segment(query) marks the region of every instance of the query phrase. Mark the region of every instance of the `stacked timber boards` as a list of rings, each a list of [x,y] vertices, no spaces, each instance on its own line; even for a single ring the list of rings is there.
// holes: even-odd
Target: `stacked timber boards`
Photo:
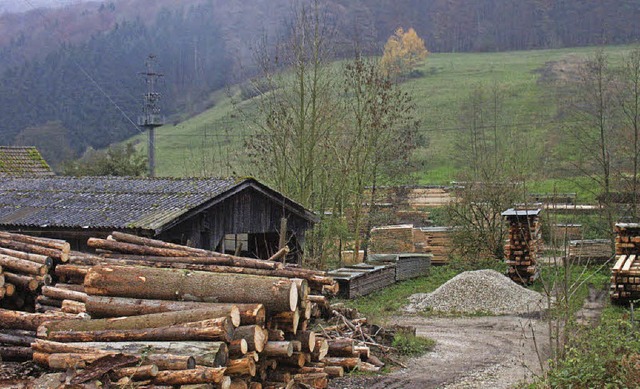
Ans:
[[[636,223],[619,223],[614,227],[617,234],[615,243],[616,255],[616,260],[612,270],[610,296],[612,302],[622,304],[640,298],[640,224]]]
[[[529,284],[533,282],[537,276],[537,253],[540,248],[542,243],[541,234],[541,224],[539,220],[540,209],[509,209],[501,214],[505,219],[509,228],[508,239],[505,249],[506,262],[509,267],[507,275],[514,281],[521,284]]]
[[[636,255],[618,255],[616,258],[616,262],[612,268],[611,285],[610,295],[612,302],[618,303],[622,303],[637,299],[640,297],[640,262]]]
[[[611,240],[607,239],[593,239],[589,240],[570,240],[568,248],[568,258],[570,262],[574,264],[581,263],[603,263],[612,258],[612,253]]]
[[[395,265],[382,265],[378,266],[365,264],[358,264],[329,271],[328,275],[338,282],[339,286],[339,296],[350,299],[369,294],[387,287],[395,282]]]
[[[421,227],[419,229],[422,234],[426,236],[426,245],[428,249],[433,256],[431,262],[432,265],[443,265],[448,263],[450,255],[452,251],[452,239],[453,227]]]
[[[399,254],[373,254],[368,257],[367,262],[371,265],[395,265],[395,281],[397,282],[421,276],[427,275],[430,267],[433,255],[429,254],[409,253],[403,253]]]

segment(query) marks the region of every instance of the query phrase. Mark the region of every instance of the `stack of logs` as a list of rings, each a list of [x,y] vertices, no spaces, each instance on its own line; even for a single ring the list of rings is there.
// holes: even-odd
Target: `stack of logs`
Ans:
[[[640,224],[634,223],[618,223],[615,227],[616,234],[615,247],[616,255],[614,264],[612,268],[610,296],[612,303],[623,304],[640,298]]]
[[[312,317],[331,313],[326,295],[337,294],[337,284],[323,272],[286,266],[279,262],[232,256],[115,232],[107,240],[90,238],[87,245],[96,249],[99,255],[70,252],[67,263],[58,263],[53,271],[55,283],[41,287],[41,296],[46,297],[46,313],[29,313],[0,309],[0,342],[24,350],[23,356],[53,370],[80,369],[67,381],[77,384],[106,379],[135,387],[150,385],[157,387],[206,383],[215,387],[254,388],[287,388],[296,385],[317,388],[326,388],[328,378],[342,375],[345,369],[369,368],[360,362],[370,357],[368,346],[356,346],[352,341],[316,335],[309,327]]]
[[[529,284],[535,281],[537,274],[537,253],[542,244],[541,235],[541,224],[539,218],[539,210],[509,210],[503,213],[509,228],[507,244],[505,246],[505,252],[506,262],[509,267],[508,272],[508,276],[514,281],[521,284]]]
[[[30,309],[41,304],[46,305],[47,299],[43,296],[39,296],[40,286],[52,282],[49,274],[57,264],[68,262],[70,246],[66,241],[34,237],[0,231],[0,303],[3,308],[18,309]]]

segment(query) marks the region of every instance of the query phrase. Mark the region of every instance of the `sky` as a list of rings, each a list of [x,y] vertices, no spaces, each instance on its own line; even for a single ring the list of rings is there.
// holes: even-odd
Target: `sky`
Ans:
[[[41,7],[61,7],[66,5],[80,3],[88,0],[0,0],[0,13],[11,12],[22,12]]]

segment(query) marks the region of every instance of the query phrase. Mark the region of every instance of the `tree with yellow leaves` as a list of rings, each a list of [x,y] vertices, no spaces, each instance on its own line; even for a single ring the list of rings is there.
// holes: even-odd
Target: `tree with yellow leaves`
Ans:
[[[387,41],[384,47],[384,53],[381,62],[381,66],[388,77],[395,77],[409,74],[418,64],[427,57],[428,52],[425,47],[424,41],[417,34],[413,28],[409,28],[406,32],[400,27],[395,32]]]

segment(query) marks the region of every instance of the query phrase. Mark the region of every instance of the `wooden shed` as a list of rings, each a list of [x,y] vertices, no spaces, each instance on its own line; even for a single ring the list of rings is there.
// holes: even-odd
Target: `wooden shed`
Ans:
[[[280,234],[281,219],[286,218],[286,241],[291,250],[289,261],[299,261],[303,253],[305,233],[318,219],[311,211],[254,179],[193,179],[110,177],[0,177],[0,230],[13,231],[48,237],[64,239],[72,243],[73,249],[85,251],[88,237],[104,237],[115,230],[187,245],[230,253],[237,252],[246,256],[265,258],[277,251]]]

